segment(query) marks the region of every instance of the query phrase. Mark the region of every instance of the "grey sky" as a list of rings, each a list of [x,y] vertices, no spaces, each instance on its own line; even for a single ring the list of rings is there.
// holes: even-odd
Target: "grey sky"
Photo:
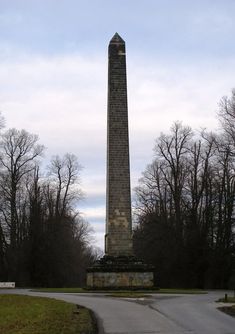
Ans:
[[[235,84],[235,45],[232,40],[235,33],[235,1],[201,1],[118,0],[89,0],[85,1],[73,0],[0,0],[0,109],[7,120],[7,127],[24,128],[39,135],[41,143],[47,147],[46,158],[54,154],[75,153],[84,167],[82,174],[82,187],[86,194],[86,198],[80,205],[85,217],[94,226],[98,245],[103,246],[103,239],[105,215],[105,168],[106,144],[107,55],[107,48],[109,41],[117,30],[126,42],[127,54],[129,115],[132,187],[136,185],[137,181],[145,167],[152,160],[154,141],[161,132],[167,132],[173,121],[179,120],[195,129],[205,126],[214,130],[218,125],[216,118],[217,105],[222,95],[228,95]]]

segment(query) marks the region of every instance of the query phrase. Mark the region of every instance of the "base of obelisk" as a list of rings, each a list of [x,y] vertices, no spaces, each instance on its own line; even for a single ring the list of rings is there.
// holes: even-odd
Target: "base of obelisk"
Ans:
[[[92,289],[150,289],[154,287],[154,267],[150,265],[145,264],[141,261],[132,256],[123,256],[115,257],[106,255],[98,261],[91,267],[87,269],[87,289]]]

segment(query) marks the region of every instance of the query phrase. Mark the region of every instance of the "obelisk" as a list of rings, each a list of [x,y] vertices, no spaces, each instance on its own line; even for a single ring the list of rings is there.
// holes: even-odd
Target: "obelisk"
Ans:
[[[130,175],[129,150],[128,119],[127,92],[126,66],[125,43],[121,37],[116,33],[109,43],[108,56],[108,109],[107,132],[107,168],[106,221],[105,250],[105,255],[100,259],[96,261],[92,267],[87,268],[87,287],[91,289],[98,289],[121,288],[128,289],[149,288],[153,287],[154,274],[152,266],[145,264],[140,260],[133,256],[132,231],[131,210]]]
[[[108,106],[107,129],[107,176],[106,225],[105,248],[105,254],[112,256],[129,256],[133,254],[132,237],[131,204],[130,183],[129,145],[128,124],[127,86],[126,71],[126,64],[125,43],[121,37],[116,33],[110,41],[108,51]]]

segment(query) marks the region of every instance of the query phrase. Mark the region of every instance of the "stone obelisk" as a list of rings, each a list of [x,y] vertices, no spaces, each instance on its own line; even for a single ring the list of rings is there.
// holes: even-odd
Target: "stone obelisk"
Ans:
[[[149,288],[153,287],[153,277],[154,279],[153,267],[145,264],[133,256],[132,233],[131,210],[130,177],[129,150],[128,121],[127,92],[125,41],[116,33],[109,43],[108,94],[107,149],[107,182],[106,225],[105,248],[105,256],[99,260],[91,267],[87,269],[87,287],[93,289],[116,288]]]
[[[131,210],[130,177],[129,150],[128,121],[127,89],[126,68],[126,64],[125,43],[121,37],[116,33],[111,40],[109,44],[108,55],[108,109],[107,132],[107,185],[106,220],[105,253],[111,256],[128,256],[132,255],[132,233]]]

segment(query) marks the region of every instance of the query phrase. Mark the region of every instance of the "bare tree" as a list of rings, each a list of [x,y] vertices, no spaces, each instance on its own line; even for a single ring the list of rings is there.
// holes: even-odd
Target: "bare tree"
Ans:
[[[51,182],[52,186],[55,190],[56,201],[55,202],[55,212],[57,216],[63,216],[68,206],[73,200],[78,199],[83,195],[80,189],[78,184],[79,180],[79,174],[82,168],[78,161],[77,157],[73,154],[66,153],[61,159],[58,155],[52,158],[51,163],[49,167],[49,175],[51,178]]]
[[[182,192],[185,184],[186,176],[188,172],[187,163],[187,156],[189,151],[190,143],[193,134],[191,128],[187,126],[183,126],[180,122],[175,122],[171,128],[171,135],[166,135],[162,134],[159,138],[155,147],[155,151],[157,159],[161,161],[161,171],[164,176],[165,180],[169,187],[172,195],[174,208],[175,221],[177,232],[182,237],[183,226],[182,215],[182,211],[184,206]]]
[[[227,136],[221,136],[211,133],[201,132],[201,137],[194,139],[190,127],[184,127],[179,123],[175,123],[171,129],[171,135],[162,134],[158,139],[155,146],[155,158],[152,164],[148,165],[136,189],[137,201],[137,222],[134,233],[134,245],[136,254],[147,261],[156,264],[159,280],[168,286],[192,286],[203,287],[208,284],[212,287],[226,287],[231,274],[234,261],[234,220],[235,184],[234,180],[235,170],[234,155],[232,151],[231,141]]]
[[[221,122],[222,127],[230,143],[235,147],[235,89],[233,89],[230,97],[226,96],[224,96],[221,100],[219,104],[219,114],[218,112],[220,122]]]
[[[24,254],[21,252],[22,242],[28,236],[27,221],[27,186],[29,175],[34,169],[36,160],[42,155],[43,150],[43,146],[38,144],[38,137],[23,130],[10,129],[5,132],[2,135],[0,143],[0,192],[1,196],[0,201],[0,205],[1,227],[5,244],[5,257],[8,263],[8,279],[12,279],[15,280],[17,275],[19,260]]]
[[[0,114],[0,129],[3,129],[5,126],[5,118],[3,117],[1,111]]]
[[[8,129],[2,136],[0,144],[0,162],[1,180],[0,185],[1,193],[4,199],[4,204],[0,208],[5,221],[9,227],[10,231],[10,243],[13,249],[17,246],[17,243],[21,226],[19,216],[21,207],[19,201],[21,201],[24,193],[23,190],[25,186],[24,179],[34,168],[36,159],[42,155],[44,147],[41,145],[37,144],[38,138],[36,135],[31,134],[24,130]]]

